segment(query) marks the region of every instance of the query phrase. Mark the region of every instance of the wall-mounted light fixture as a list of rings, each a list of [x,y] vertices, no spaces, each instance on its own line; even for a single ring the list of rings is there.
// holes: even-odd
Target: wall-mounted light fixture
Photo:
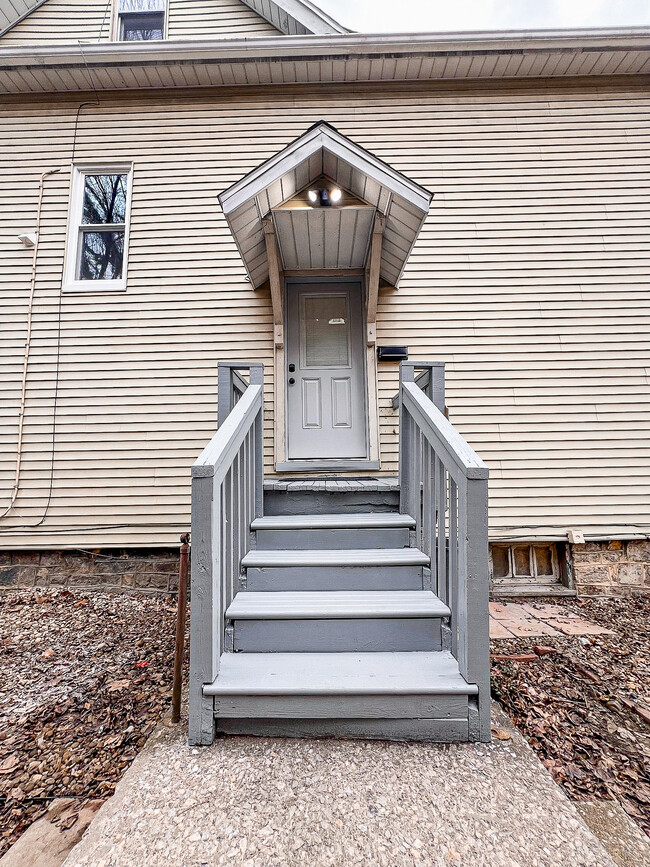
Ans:
[[[342,190],[337,187],[330,189],[310,189],[308,192],[308,199],[313,206],[328,207],[334,204],[338,204],[342,198]]]

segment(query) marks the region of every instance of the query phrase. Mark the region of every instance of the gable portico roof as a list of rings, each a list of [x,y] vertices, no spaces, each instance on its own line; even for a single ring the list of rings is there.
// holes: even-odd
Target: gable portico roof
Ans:
[[[253,286],[258,287],[268,279],[268,265],[265,246],[263,221],[273,210],[320,177],[325,176],[385,216],[380,274],[387,283],[396,286],[428,212],[433,195],[422,187],[388,165],[340,133],[327,122],[319,122],[277,154],[266,161],[220,195],[219,200],[242,257]]]
[[[308,34],[321,35],[349,33],[350,31],[338,23],[309,0],[242,0],[243,3],[263,17],[283,34],[292,35],[304,35]],[[48,0],[0,0],[0,36],[30,14]]]

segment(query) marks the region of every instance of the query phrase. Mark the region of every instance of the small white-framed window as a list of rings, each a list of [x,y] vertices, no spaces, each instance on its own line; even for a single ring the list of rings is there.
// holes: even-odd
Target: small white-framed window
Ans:
[[[132,171],[132,165],[117,165],[113,166],[74,166],[73,171],[64,288],[68,291],[122,291],[126,289],[126,279]]]
[[[164,39],[166,34],[166,0],[116,0],[117,8],[115,27],[115,38],[119,41],[147,41]]]

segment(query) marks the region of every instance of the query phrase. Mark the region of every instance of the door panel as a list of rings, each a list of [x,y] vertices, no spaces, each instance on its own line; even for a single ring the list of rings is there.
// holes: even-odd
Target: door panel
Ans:
[[[334,427],[343,427],[352,428],[351,389],[351,381],[349,377],[347,378],[342,378],[332,379],[331,383],[332,391],[332,423]]]
[[[287,284],[286,370],[287,388],[287,450],[289,459],[309,460],[367,458],[367,433],[362,301],[360,284],[355,282],[333,283]]]

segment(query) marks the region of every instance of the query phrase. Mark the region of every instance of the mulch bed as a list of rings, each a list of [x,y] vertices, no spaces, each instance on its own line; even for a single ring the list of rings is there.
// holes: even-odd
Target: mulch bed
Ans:
[[[511,659],[492,660],[492,693],[528,740],[555,779],[574,800],[617,800],[632,819],[650,836],[650,597],[635,596],[624,599],[565,600],[560,604],[588,620],[614,630],[616,634],[589,637],[500,640],[491,642],[491,654],[532,657],[526,661]]]
[[[34,820],[38,819],[56,797],[78,798],[79,809],[87,800],[107,799],[170,703],[175,633],[175,599],[171,597],[134,596],[62,591],[48,592],[23,591],[0,595],[0,823],[0,857]]]

